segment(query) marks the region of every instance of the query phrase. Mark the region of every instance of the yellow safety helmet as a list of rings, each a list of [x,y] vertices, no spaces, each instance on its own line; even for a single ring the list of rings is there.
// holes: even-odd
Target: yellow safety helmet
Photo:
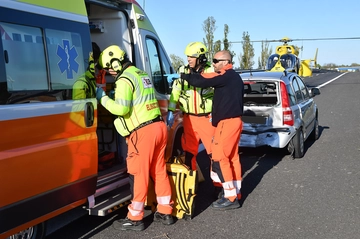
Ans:
[[[199,58],[201,55],[205,55],[208,51],[205,45],[201,42],[192,42],[188,44],[185,50],[185,55],[187,56]]]
[[[113,70],[118,72],[122,70],[122,67],[121,62],[122,62],[126,59],[126,55],[125,51],[120,48],[120,47],[116,45],[112,45],[103,50],[99,57],[99,63],[102,68],[112,68]]]

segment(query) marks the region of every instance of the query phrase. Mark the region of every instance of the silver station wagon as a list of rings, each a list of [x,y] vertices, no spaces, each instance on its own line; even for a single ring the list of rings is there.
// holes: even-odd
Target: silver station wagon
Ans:
[[[295,158],[300,158],[304,156],[304,142],[309,138],[315,140],[319,138],[319,132],[318,109],[313,97],[320,94],[319,88],[308,88],[300,76],[292,72],[273,72],[265,71],[263,72],[256,72],[240,73],[244,83],[244,101],[243,128],[239,146],[256,148],[262,146],[269,146],[275,148],[285,148]]]

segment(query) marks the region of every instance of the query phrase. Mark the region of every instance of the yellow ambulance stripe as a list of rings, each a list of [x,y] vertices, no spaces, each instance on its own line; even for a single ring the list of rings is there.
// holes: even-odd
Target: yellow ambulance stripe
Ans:
[[[22,2],[35,5],[53,9],[56,10],[77,14],[86,16],[87,14],[85,5],[84,0],[17,0],[18,2]]]

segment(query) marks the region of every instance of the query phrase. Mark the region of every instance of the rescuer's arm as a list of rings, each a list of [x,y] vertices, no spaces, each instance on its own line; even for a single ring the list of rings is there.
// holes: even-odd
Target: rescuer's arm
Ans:
[[[181,74],[181,78],[186,80],[189,84],[194,86],[197,87],[206,88],[211,87],[215,87],[219,85],[223,84],[223,82],[222,75],[219,74],[215,72],[213,73],[209,73],[199,74],[195,73],[191,74]]]
[[[175,111],[177,103],[179,99],[181,92],[181,79],[179,78],[174,81],[172,86],[172,90],[169,101],[168,110]]]
[[[174,117],[173,113],[176,109],[176,106],[180,96],[181,92],[181,79],[179,78],[173,81],[172,90],[170,97],[168,106],[167,123],[168,126],[172,127],[172,126],[174,122]]]
[[[72,99],[86,99],[87,85],[86,83],[80,80],[79,80],[75,82],[73,86],[72,97]]]
[[[133,91],[134,91],[133,87],[131,83],[128,79],[120,77],[116,82],[115,95],[115,100],[111,99],[110,97],[106,95],[100,98],[101,104],[110,112],[115,115],[119,116],[123,116],[129,113],[133,96]],[[100,89],[102,88],[97,88]]]

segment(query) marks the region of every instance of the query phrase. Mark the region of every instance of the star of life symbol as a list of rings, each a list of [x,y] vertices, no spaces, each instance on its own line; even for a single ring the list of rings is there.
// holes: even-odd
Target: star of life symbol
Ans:
[[[77,63],[75,59],[77,58],[78,54],[74,46],[70,47],[70,43],[69,40],[63,40],[63,46],[62,48],[59,44],[57,50],[57,54],[61,59],[58,65],[62,74],[65,70],[66,71],[67,77],[67,79],[73,79],[73,71],[77,73],[79,68],[79,64]]]

